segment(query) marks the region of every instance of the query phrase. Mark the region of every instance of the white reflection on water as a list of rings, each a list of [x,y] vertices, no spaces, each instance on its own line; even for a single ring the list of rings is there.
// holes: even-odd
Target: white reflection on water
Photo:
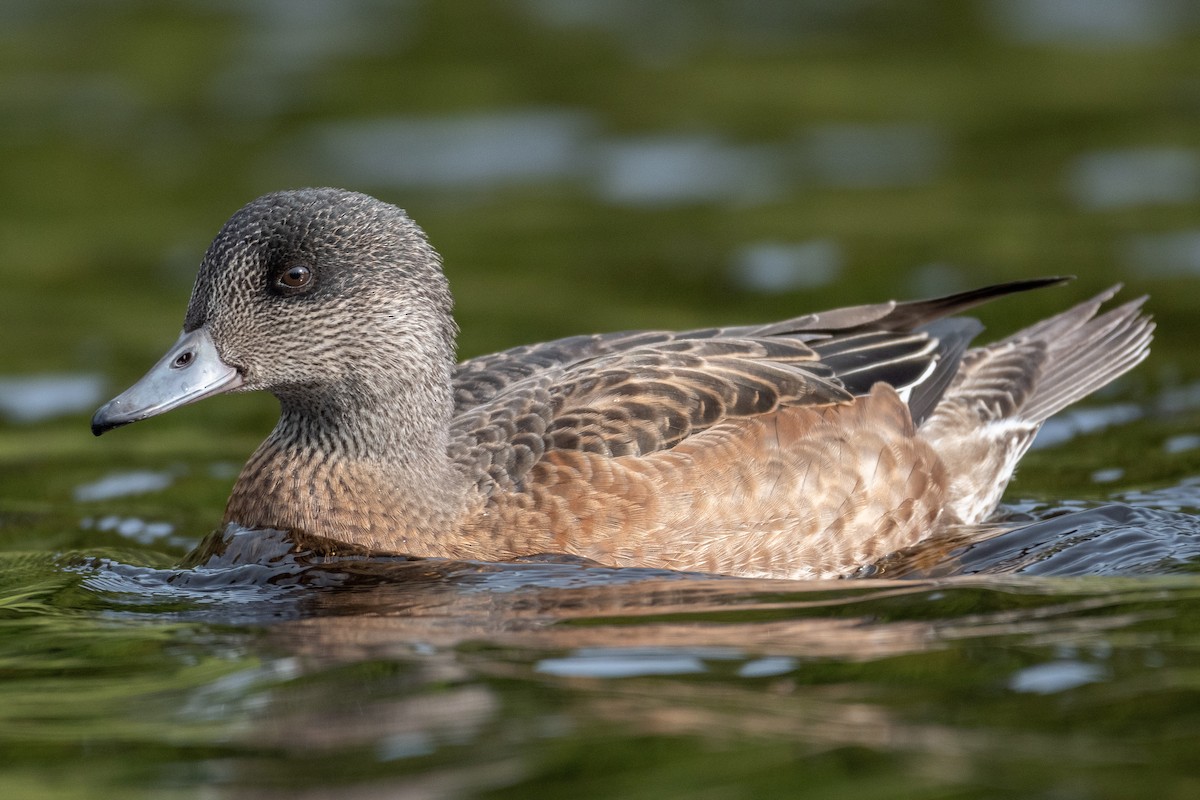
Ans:
[[[772,677],[792,672],[798,667],[799,663],[797,659],[786,656],[768,656],[745,662],[738,670],[738,676],[744,678],[753,678]]]
[[[559,179],[575,175],[583,160],[583,149],[592,124],[588,114],[563,110],[521,110],[502,113],[420,118],[398,117],[340,122],[314,127],[299,146],[304,155],[324,164],[337,173],[338,180],[354,185],[413,187],[493,188],[497,186]]]
[[[1191,18],[1189,4],[1181,0],[992,0],[987,4],[992,17],[1001,33],[1017,41],[1028,43],[1074,43],[1092,45],[1134,45],[1161,42],[1178,36]]]
[[[169,522],[149,522],[136,517],[121,517],[114,514],[97,519],[89,517],[81,520],[81,527],[85,529],[93,529],[103,531],[114,531],[126,538],[148,545],[167,538],[174,532],[174,526]]]
[[[730,145],[710,136],[663,136],[610,141],[599,146],[597,151],[595,185],[598,196],[608,202],[631,205],[656,205],[707,201],[762,202],[777,196],[783,189],[781,155],[773,148]]]
[[[1163,233],[1139,235],[1127,240],[1123,255],[1127,267],[1144,277],[1200,276],[1200,228]]]
[[[1200,408],[1200,382],[1194,382],[1181,386],[1169,388],[1161,392],[1153,405],[1159,414],[1175,414],[1185,412],[1194,409]]]
[[[1079,156],[1069,168],[1068,185],[1076,203],[1083,208],[1098,210],[1115,209],[1157,204],[1186,203],[1200,197],[1200,153],[1182,148],[1131,148],[1133,149],[1094,151]]]
[[[1163,444],[1164,451],[1169,454],[1175,454],[1184,452],[1195,449],[1200,448],[1200,434],[1182,434],[1168,438]]]
[[[800,243],[758,242],[746,245],[736,252],[729,273],[733,282],[741,288],[765,292],[781,292],[823,286],[834,282],[840,274],[843,263],[843,253],[837,242],[829,239],[819,239]]]
[[[541,659],[535,666],[536,672],[563,677],[605,678],[609,679],[656,675],[677,675],[702,673],[707,671],[702,659],[713,655],[690,652],[686,649],[648,648],[618,648],[582,648],[565,657]],[[722,651],[718,657],[729,658],[738,656]]]
[[[1026,668],[1015,673],[1009,680],[1009,688],[1017,692],[1045,694],[1060,693],[1090,683],[1101,681],[1104,677],[1104,671],[1097,665],[1071,660],[1066,660],[1041,664]]]
[[[172,522],[147,520],[139,517],[112,514],[99,517],[85,517],[81,519],[79,525],[81,529],[105,532],[114,532],[123,538],[144,546],[160,548],[189,549],[196,544],[194,537],[176,533],[176,526]]]
[[[60,416],[90,411],[101,401],[104,386],[102,378],[98,375],[84,374],[75,375],[65,374],[18,377],[0,377],[0,415],[15,423],[33,423]]]
[[[105,500],[126,496],[160,491],[168,487],[174,481],[174,476],[167,472],[144,470],[112,473],[96,481],[81,485],[75,488],[73,495],[75,500],[81,502]]]
[[[1146,413],[1139,405],[1131,403],[1123,403],[1105,406],[1068,409],[1050,418],[1039,431],[1031,449],[1038,449],[1059,445],[1083,434],[1094,433],[1115,425],[1125,424],[1139,419]]]

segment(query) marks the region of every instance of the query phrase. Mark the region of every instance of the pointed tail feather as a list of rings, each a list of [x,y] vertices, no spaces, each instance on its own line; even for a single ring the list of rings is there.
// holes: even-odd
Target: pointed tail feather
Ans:
[[[1024,329],[1003,340],[968,351],[953,382],[920,431],[936,447],[954,476],[950,493],[952,507],[964,522],[979,522],[995,509],[1020,457],[1025,453],[1043,423],[1053,414],[1102,387],[1139,364],[1148,354],[1155,323],[1141,311],[1144,296],[1100,314],[1100,306],[1119,291],[1118,285],[1066,311]]]
[[[1040,423],[1059,411],[1106,385],[1138,364],[1147,357],[1155,325],[1149,317],[1139,312],[1147,297],[1143,296],[1086,321],[1074,329],[1049,339],[1048,360],[1033,394],[1019,412],[1022,419]]]

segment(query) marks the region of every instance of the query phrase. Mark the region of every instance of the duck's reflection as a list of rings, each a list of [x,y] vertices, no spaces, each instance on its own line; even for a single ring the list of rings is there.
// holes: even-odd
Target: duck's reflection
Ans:
[[[886,687],[915,667],[922,687],[965,668],[956,655],[978,641],[1018,638],[1031,647],[1081,647],[1144,618],[1151,588],[1078,585],[1073,593],[1063,586],[989,578],[892,581],[793,582],[734,579],[644,570],[611,570],[549,560],[505,565],[320,554],[285,538],[227,536],[198,561],[212,565],[248,557],[271,560],[281,576],[305,584],[302,613],[265,629],[268,649],[289,662],[295,673],[264,688],[242,736],[265,754],[263,761],[237,761],[239,796],[321,796],[333,786],[348,796],[446,797],[540,779],[546,747],[604,749],[637,737],[663,737],[737,749],[786,742],[790,756],[850,747],[898,755],[933,769],[969,771],[999,747],[994,730],[972,731],[939,718],[915,714]],[[1033,752],[1052,745],[1035,732],[1010,735],[1003,747]],[[298,781],[294,764],[305,759],[346,769]],[[262,790],[246,788],[248,770]]]

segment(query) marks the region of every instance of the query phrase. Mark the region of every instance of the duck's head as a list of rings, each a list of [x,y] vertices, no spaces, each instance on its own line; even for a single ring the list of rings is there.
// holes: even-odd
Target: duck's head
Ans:
[[[446,383],[453,361],[454,328],[451,297],[436,254],[419,228],[402,210],[365,195],[334,189],[308,189],[267,194],[242,208],[223,226],[203,257],[179,339],[142,379],[98,410],[91,423],[95,435],[222,392],[264,390],[277,394],[284,406],[310,407],[337,414],[351,398],[357,404],[386,390],[395,398],[416,387]]]

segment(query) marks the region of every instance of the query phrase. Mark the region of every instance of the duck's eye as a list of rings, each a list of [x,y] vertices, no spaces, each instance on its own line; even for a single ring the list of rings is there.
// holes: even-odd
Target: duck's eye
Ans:
[[[301,289],[306,287],[312,282],[312,272],[308,267],[301,265],[295,265],[280,274],[277,280],[278,285],[282,288],[289,289]]]

